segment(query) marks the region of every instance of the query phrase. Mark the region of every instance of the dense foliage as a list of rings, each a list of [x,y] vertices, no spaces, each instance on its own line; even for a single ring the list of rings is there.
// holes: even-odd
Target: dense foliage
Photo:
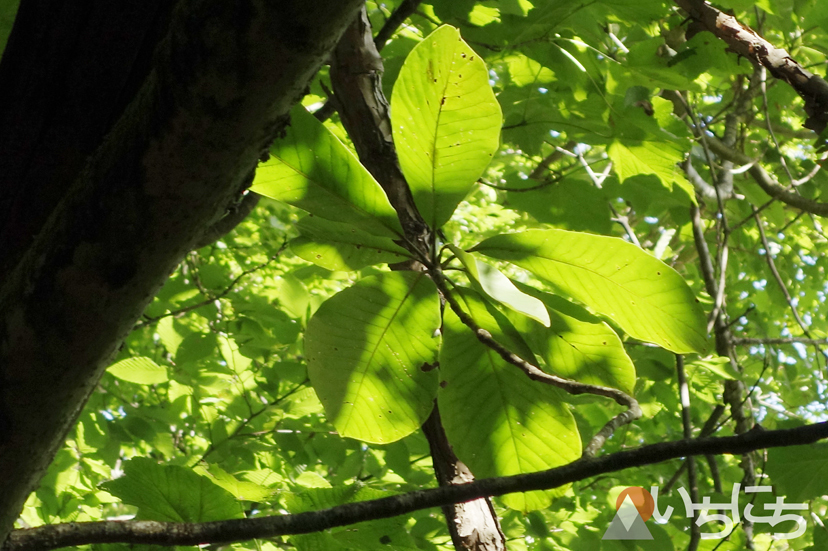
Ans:
[[[755,179],[771,176],[812,205],[828,190],[816,133],[802,128],[806,116],[795,90],[735,55],[716,37],[695,27],[667,1],[448,0],[422,4],[382,49],[395,144],[416,206],[433,233],[426,253],[405,240],[405,233],[381,187],[359,162],[337,115],[322,123],[309,114],[326,103],[330,78],[323,70],[257,173],[252,190],[268,197],[230,235],[189,255],[154,300],[110,367],[20,520],[17,527],[116,518],[203,521],[308,511],[436,485],[428,442],[419,429],[437,401],[453,449],[478,478],[543,470],[577,460],[600,428],[625,409],[605,396],[572,395],[529,378],[478,339],[456,306],[497,343],[551,374],[635,397],[644,415],[618,428],[598,453],[689,436],[735,434],[758,422],[767,430],[824,420],[826,258],[828,239],[819,216],[770,197]],[[493,499],[509,549],[683,549],[691,538],[678,487],[688,486],[681,460],[578,482],[560,489]],[[809,505],[807,533],[789,541],[771,535],[793,530],[793,523],[737,528],[725,543],[703,539],[700,549],[744,549],[748,538],[760,549],[827,548],[825,449],[819,445],[698,461],[693,470],[700,496],[728,502],[733,483],[773,484],[777,494]],[[452,547],[441,512],[425,510],[400,517],[310,534],[232,545],[239,549],[435,549]],[[823,66],[828,52],[828,16],[818,0],[732,1],[720,4],[806,67]],[[623,487],[659,485],[659,508],[675,507],[667,524],[648,523],[654,541],[601,541]],[[382,27],[396,3],[367,3],[374,29]],[[771,501],[771,494],[741,495],[742,505]],[[430,272],[388,268],[414,259]],[[690,404],[683,407],[678,386],[686,372]]]

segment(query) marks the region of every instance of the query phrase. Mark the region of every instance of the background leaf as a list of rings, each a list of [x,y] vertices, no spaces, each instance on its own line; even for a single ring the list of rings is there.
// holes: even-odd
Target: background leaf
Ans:
[[[431,411],[436,391],[437,373],[422,368],[436,360],[438,341],[434,334],[440,324],[440,312],[437,292],[432,282],[423,273],[405,272],[392,272],[366,278],[325,302],[309,322],[305,340],[309,376],[330,420],[341,434],[369,442],[386,443],[397,440],[418,429]]]
[[[146,357],[132,357],[117,362],[108,368],[107,371],[118,379],[138,384],[147,385],[165,383],[168,379],[167,369],[157,364],[151,359]]]
[[[502,115],[499,105],[489,85],[489,74],[483,61],[462,39],[457,29],[444,25],[432,33],[414,48],[406,60],[395,83],[391,104],[393,133],[401,167],[411,189],[417,206],[427,223],[436,229],[445,223],[489,163],[498,146]]]
[[[695,297],[681,276],[671,268],[639,248],[620,239],[561,230],[531,230],[526,232],[499,235],[484,241],[472,249],[493,258],[509,261],[532,272],[596,311],[607,316],[634,338],[655,343],[676,353],[705,352],[707,348],[705,316]]]
[[[105,490],[118,497],[125,503],[138,507],[137,519],[173,522],[203,522],[244,517],[241,506],[230,493],[209,480],[184,467],[172,465],[161,465],[148,458],[134,458],[124,464],[124,476],[103,484]]]
[[[680,172],[678,165],[684,158],[684,152],[680,146],[669,141],[648,141],[640,142],[625,140],[616,140],[607,148],[607,153],[612,160],[616,172],[621,182],[633,176],[641,174],[655,174],[668,189],[672,189],[674,182],[684,189],[692,200],[695,196],[693,188]]]
[[[821,443],[805,446],[796,446],[772,448],[767,451],[768,455],[766,470],[772,481],[777,494],[786,496],[789,503],[800,503],[824,495],[828,492],[828,444]]]
[[[200,465],[194,468],[195,472],[210,479],[213,483],[229,492],[235,499],[240,500],[258,502],[267,501],[273,492],[267,488],[259,484],[244,480],[240,480],[231,474],[226,472],[219,466],[215,464],[211,464],[205,467]]]

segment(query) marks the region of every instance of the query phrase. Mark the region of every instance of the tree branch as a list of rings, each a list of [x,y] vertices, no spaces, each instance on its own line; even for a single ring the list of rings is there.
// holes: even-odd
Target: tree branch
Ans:
[[[501,529],[496,512],[489,498],[480,498],[464,502],[446,505],[442,507],[455,550],[494,551],[506,551],[506,539]],[[440,486],[460,485],[469,483],[475,480],[474,475],[466,465],[456,457],[442,425],[437,400],[428,419],[423,423],[422,428],[428,442],[435,474]]]
[[[604,474],[689,456],[729,454],[737,455],[767,448],[811,444],[828,437],[828,421],[790,429],[768,431],[758,430],[735,436],[663,442],[594,458],[586,457],[562,467],[534,473],[478,480],[472,483],[424,490],[363,502],[342,505],[324,510],[297,514],[199,523],[171,523],[148,521],[110,521],[51,525],[14,531],[1,551],[34,551],[97,543],[115,543],[148,544],[166,546],[232,542],[314,532],[364,521],[393,517],[424,509],[491,496],[538,490],[545,490]]]
[[[824,339],[816,339],[793,337],[763,338],[745,338],[733,337],[733,343],[739,345],[768,345],[791,344],[799,343],[807,345],[828,345],[828,338]]]
[[[745,154],[728,147],[716,138],[708,137],[707,142],[710,148],[716,155],[742,165],[751,165],[748,171],[758,185],[770,196],[788,205],[818,216],[828,217],[828,203],[809,199],[788,190],[781,185],[756,162]]]
[[[17,264],[0,274],[0,541],[4,541],[30,492],[35,488],[107,365],[151,298],[205,230],[222,217],[228,204],[244,190],[246,178],[276,133],[287,123],[286,117],[362,3],[358,0],[322,0],[311,11],[299,1],[241,3],[212,0],[181,0],[176,3],[164,37],[151,57],[151,68],[122,114],[106,135],[96,142],[77,178],[59,181],[64,194]],[[36,51],[49,27],[18,39]],[[80,64],[73,77],[88,95],[88,71],[99,72]],[[84,11],[91,20],[108,16],[97,3],[88,2]],[[34,151],[27,163],[42,164],[43,151]],[[64,130],[46,126],[41,132],[53,134]],[[51,106],[57,111],[74,109],[69,104]],[[0,125],[0,139],[10,130]],[[49,158],[58,163],[61,155],[53,153]],[[0,67],[12,61],[4,54]],[[7,82],[0,80],[0,93]]]
[[[385,192],[396,212],[409,242],[420,250],[413,253],[425,254],[428,246],[428,228],[417,210],[411,192],[399,166],[396,150],[394,146],[388,104],[381,87],[381,77],[384,70],[382,60],[371,37],[371,28],[364,8],[337,46],[331,68],[331,80],[336,96],[343,106],[340,113],[343,125],[353,141],[360,160],[376,179]]]
[[[377,51],[381,51],[396,31],[409,17],[415,13],[422,0],[403,0],[400,5],[396,8],[385,22],[382,27],[373,40]]]
[[[820,77],[807,70],[792,58],[788,52],[771,44],[752,29],[739,22],[735,17],[722,12],[703,0],[674,0],[676,4],[686,11],[692,18],[700,23],[709,31],[728,44],[731,50],[751,61],[754,65],[764,67],[776,78],[788,83],[805,101],[805,111],[808,116],[804,127],[814,130],[818,134],[822,132],[828,123],[828,83]]]
[[[422,0],[403,0],[403,2],[394,10],[376,36],[373,40],[374,45],[377,52],[381,51],[396,31],[409,17],[415,13]],[[337,109],[337,97],[329,97],[327,101],[314,113],[318,120],[323,121],[327,120]]]

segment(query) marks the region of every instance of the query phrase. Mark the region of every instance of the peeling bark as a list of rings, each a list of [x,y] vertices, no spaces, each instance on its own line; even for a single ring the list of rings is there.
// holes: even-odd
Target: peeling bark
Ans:
[[[442,506],[455,549],[460,551],[464,550],[481,551],[502,551],[506,549],[505,540],[490,498],[479,499]],[[474,481],[474,476],[465,464],[455,456],[441,423],[439,412],[436,402],[434,409],[422,428],[428,440],[436,476],[440,486],[467,484]]]
[[[337,101],[340,105],[339,114],[344,126],[351,137],[361,161],[382,187],[396,211],[408,239],[420,243],[421,247],[428,247],[428,227],[417,210],[409,187],[401,171],[393,141],[388,102],[382,90],[381,79],[384,68],[382,60],[373,40],[367,15],[363,9],[361,14],[348,29],[336,49],[331,69],[332,84]]]

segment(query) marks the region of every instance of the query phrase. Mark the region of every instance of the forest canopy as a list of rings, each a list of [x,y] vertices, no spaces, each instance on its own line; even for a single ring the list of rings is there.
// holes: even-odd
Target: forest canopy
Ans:
[[[825,405],[828,331],[825,324],[828,181],[826,157],[828,13],[818,0],[695,2],[508,0],[367,2],[311,82],[218,223],[194,244],[135,322],[20,515],[7,549],[68,547],[106,551],[204,543],[215,549],[300,550],[401,549],[615,550],[620,549],[828,549],[828,455]],[[652,540],[602,540],[628,487],[657,488],[657,512],[673,507],[670,520],[645,522]],[[552,474],[432,498],[410,492],[541,471]],[[687,503],[733,503],[735,523],[701,518]],[[803,504],[802,521],[769,522],[768,508],[782,499]],[[0,48],[15,18],[0,11]],[[121,522],[199,523],[177,533],[170,525]],[[350,505],[381,498],[390,500],[362,510]]]

